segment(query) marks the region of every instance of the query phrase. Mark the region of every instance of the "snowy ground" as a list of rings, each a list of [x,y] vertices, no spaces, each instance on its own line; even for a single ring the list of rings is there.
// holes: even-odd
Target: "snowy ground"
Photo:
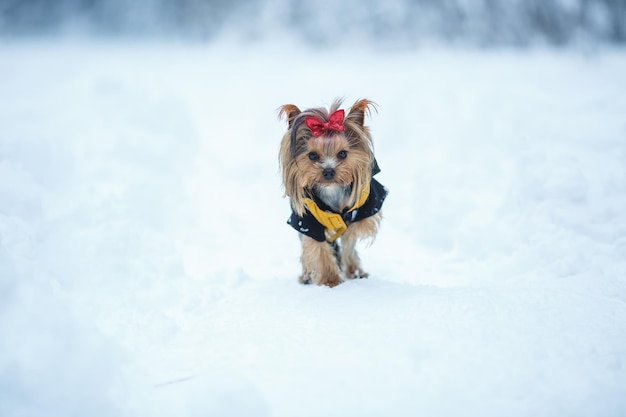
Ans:
[[[576,52],[487,52],[431,51],[375,53],[303,51],[293,48],[157,45],[98,43],[0,43],[0,416],[456,416],[617,416],[626,414],[626,54],[619,50],[584,55]],[[304,107],[328,104],[337,96],[374,99],[381,110],[370,119],[382,172],[377,178],[390,189],[383,226],[375,245],[361,252],[371,279],[349,282],[333,289],[298,285],[298,238],[285,223],[290,211],[280,188],[276,151],[285,126],[275,118],[277,106],[292,102]]]

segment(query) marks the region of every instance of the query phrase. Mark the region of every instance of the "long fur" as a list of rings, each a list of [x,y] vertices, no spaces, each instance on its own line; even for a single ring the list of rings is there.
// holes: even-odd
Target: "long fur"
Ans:
[[[325,122],[331,114],[341,106],[342,100],[336,99],[328,110],[324,108],[315,108],[301,111],[294,105],[290,104],[282,106],[279,111],[279,118],[287,117],[289,128],[282,139],[279,159],[285,193],[291,200],[292,207],[300,216],[305,213],[304,198],[313,194],[312,188],[315,183],[315,179],[302,173],[312,173],[311,163],[307,154],[313,150],[317,150],[324,154],[329,154],[340,150],[342,146],[348,148],[348,157],[346,161],[351,164],[350,172],[344,175],[344,185],[352,185],[350,200],[354,202],[371,180],[371,165],[373,161],[373,141],[368,127],[364,125],[364,117],[375,107],[374,103],[366,99],[358,100],[350,109],[344,121],[345,131],[335,140],[326,140],[328,135],[323,135],[317,138],[311,136],[311,132],[304,122],[306,117],[313,116]]]
[[[301,111],[296,105],[288,104],[279,108],[279,118],[287,119],[288,129],[281,141],[279,158],[285,195],[289,197],[292,208],[300,217],[305,214],[305,198],[318,197],[338,213],[351,208],[366,187],[370,185],[374,158],[373,141],[368,127],[364,125],[364,118],[376,107],[374,103],[366,99],[357,100],[348,111],[343,123],[344,132],[324,132],[320,137],[313,137],[305,122],[306,117],[312,116],[324,122],[328,121],[329,116],[341,106],[342,100],[336,99],[329,108],[314,108]],[[301,261],[303,269],[300,282],[321,285],[334,286],[342,283],[342,276],[349,279],[367,277],[367,273],[362,269],[360,260],[355,248],[357,240],[367,239],[371,242],[375,237],[383,214],[379,212],[372,216],[348,225],[346,232],[340,237],[341,248],[332,246],[326,242],[320,242],[301,234],[302,250]],[[323,172],[327,165],[331,165],[334,172],[332,179],[324,177]],[[311,160],[309,156],[312,152],[320,156],[320,160]],[[342,150],[347,152],[345,159],[337,157]],[[339,257],[335,252],[335,248],[339,250]]]

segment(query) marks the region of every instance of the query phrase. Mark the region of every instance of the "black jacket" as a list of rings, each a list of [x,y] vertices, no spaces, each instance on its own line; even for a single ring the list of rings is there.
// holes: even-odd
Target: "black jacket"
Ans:
[[[323,212],[334,213],[340,215],[346,226],[350,224],[374,215],[379,212],[389,191],[373,177],[370,184],[370,192],[364,204],[353,210],[342,213],[336,213],[317,198],[312,199]],[[311,213],[307,208],[304,216],[299,216],[297,213],[293,212],[287,223],[292,226],[295,230],[320,242],[327,241],[331,242],[340,236],[330,237],[326,232],[326,228]],[[374,166],[373,175],[379,172],[377,165]]]

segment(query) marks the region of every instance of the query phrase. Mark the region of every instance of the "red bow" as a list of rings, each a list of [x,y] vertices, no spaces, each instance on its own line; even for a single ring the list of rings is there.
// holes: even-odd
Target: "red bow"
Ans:
[[[340,132],[344,131],[343,121],[344,119],[344,110],[342,109],[336,111],[329,116],[329,122],[324,122],[317,118],[313,116],[309,116],[305,118],[305,123],[310,130],[313,136],[317,137],[321,136],[324,132],[329,131],[335,131]]]

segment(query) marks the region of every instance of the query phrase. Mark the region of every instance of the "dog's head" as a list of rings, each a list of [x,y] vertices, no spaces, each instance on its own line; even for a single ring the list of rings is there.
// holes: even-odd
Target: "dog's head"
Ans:
[[[327,187],[338,186],[348,190],[353,198],[360,195],[365,186],[369,186],[374,161],[372,140],[369,130],[364,124],[365,115],[375,106],[371,101],[364,99],[358,101],[351,107],[346,115],[343,109],[339,109],[342,101],[336,100],[329,109],[317,108],[301,111],[297,106],[290,104],[282,106],[279,110],[279,117],[287,119],[288,130],[281,141],[280,162],[285,194],[290,197],[293,208],[299,215],[303,215],[305,210],[303,198],[316,194]]]

